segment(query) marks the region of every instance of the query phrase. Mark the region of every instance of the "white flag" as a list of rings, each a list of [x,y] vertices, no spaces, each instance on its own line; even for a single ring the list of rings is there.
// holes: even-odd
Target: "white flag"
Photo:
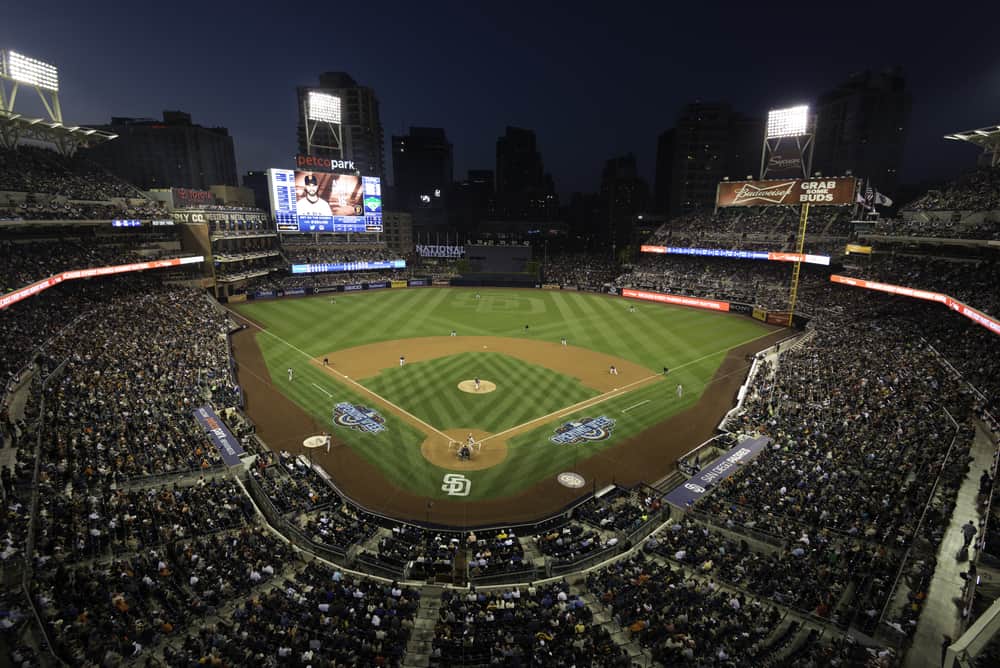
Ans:
[[[876,190],[875,197],[875,204],[880,206],[891,207],[893,204],[893,200],[877,191]]]

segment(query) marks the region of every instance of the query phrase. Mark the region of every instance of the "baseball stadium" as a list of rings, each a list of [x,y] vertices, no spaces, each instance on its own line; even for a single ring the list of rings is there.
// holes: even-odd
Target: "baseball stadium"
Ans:
[[[823,104],[773,109],[754,128],[753,174],[698,171],[686,210],[658,207],[627,157],[610,160],[599,192],[560,207],[555,191],[514,190],[480,171],[463,181],[405,187],[451,144],[432,127],[394,138],[395,183],[381,162],[383,135],[350,115],[364,108],[378,121],[374,92],[340,71],[297,89],[299,154],[235,181],[234,137],[178,111],[86,128],[59,102],[59,66],[0,44],[0,481],[5,510],[0,528],[0,664],[23,666],[314,666],[870,667],[995,666],[1000,654],[1000,345],[1000,125],[953,133],[942,139],[969,150],[969,167],[945,181],[910,191],[853,165],[821,175]],[[532,130],[508,127],[497,141],[498,174],[516,160],[542,163]],[[37,94],[41,111],[24,110],[25,98]],[[233,178],[205,174],[226,162]],[[692,110],[677,124],[703,122]]]

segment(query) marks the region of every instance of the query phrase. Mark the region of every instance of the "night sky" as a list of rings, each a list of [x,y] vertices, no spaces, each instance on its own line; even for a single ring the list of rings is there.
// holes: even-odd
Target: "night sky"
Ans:
[[[587,2],[546,3],[322,2],[176,2],[157,5],[52,0],[42,3],[9,0],[0,11],[0,45],[58,66],[65,121],[89,125],[108,121],[111,116],[158,117],[165,108],[188,111],[196,124],[228,126],[234,137],[239,171],[292,166],[297,116],[295,85],[316,85],[321,71],[345,71],[378,93],[386,139],[387,176],[391,179],[390,137],[410,125],[443,126],[454,146],[456,180],[471,168],[494,168],[495,142],[507,124],[535,129],[545,164],[561,194],[597,189],[604,159],[634,151],[643,174],[652,184],[657,134],[672,126],[680,107],[687,102],[726,100],[745,113],[762,115],[770,107],[809,101],[856,71],[902,65],[914,100],[902,178],[908,181],[947,177],[975,163],[976,149],[941,139],[946,133],[1000,123],[1000,46],[988,34],[997,24],[995,3],[936,5],[934,13],[917,16],[915,3],[692,3],[682,10],[673,3]],[[33,99],[22,90],[18,111],[42,115]]]

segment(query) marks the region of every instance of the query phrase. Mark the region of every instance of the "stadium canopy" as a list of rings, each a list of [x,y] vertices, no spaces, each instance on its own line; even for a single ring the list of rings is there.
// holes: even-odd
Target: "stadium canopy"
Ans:
[[[115,139],[119,135],[100,130],[78,126],[69,126],[62,123],[42,118],[29,118],[19,113],[0,110],[0,146],[13,149],[21,140],[26,139],[54,144],[64,155],[71,155],[81,146],[90,146]]]
[[[960,132],[944,136],[945,139],[957,141],[965,141],[982,147],[984,153],[990,155],[990,166],[993,167],[1000,165],[1000,125],[995,125],[972,130]]]

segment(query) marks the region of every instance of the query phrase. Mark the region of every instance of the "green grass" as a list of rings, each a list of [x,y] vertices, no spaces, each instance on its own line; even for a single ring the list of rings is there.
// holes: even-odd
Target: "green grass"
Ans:
[[[519,425],[598,394],[574,379],[499,353],[478,353],[463,353],[428,361],[408,364],[404,368],[393,367],[372,378],[361,381],[366,387],[441,430],[473,427],[494,433]],[[456,387],[459,382],[476,376],[498,382],[496,391],[480,395],[463,392]]]
[[[363,344],[414,337],[447,336],[453,328],[461,335],[504,336],[555,342],[565,335],[570,344],[621,357],[658,373],[664,365],[671,368],[670,378],[612,399],[577,416],[612,416],[617,422],[609,440],[577,446],[558,446],[547,441],[556,425],[550,424],[514,438],[506,462],[492,469],[464,473],[473,481],[470,499],[508,495],[647,428],[696,403],[728,350],[766,335],[770,330],[751,318],[641,302],[636,313],[627,313],[628,301],[607,296],[573,292],[484,288],[479,290],[458,288],[416,288],[337,295],[337,304],[330,304],[328,296],[244,303],[235,308],[268,329],[256,335],[276,386],[305,410],[330,425],[331,405],[340,399],[373,406],[360,389],[334,380],[323,370],[307,364],[307,358]],[[475,428],[496,432],[573,404],[592,395],[593,391],[558,373],[494,353],[466,353],[391,369],[364,382],[374,392],[400,405],[438,429]],[[388,429],[376,436],[336,427],[335,434],[377,466],[397,485],[431,497],[447,498],[439,488],[445,471],[426,462],[418,450],[424,436],[394,415],[384,414]],[[525,378],[524,382],[484,396],[464,395],[455,388],[458,381],[477,375],[468,365],[498,369],[478,372],[481,378]],[[684,400],[677,400],[673,390],[678,382],[685,386]],[[288,384],[285,369],[296,368],[295,382]]]

